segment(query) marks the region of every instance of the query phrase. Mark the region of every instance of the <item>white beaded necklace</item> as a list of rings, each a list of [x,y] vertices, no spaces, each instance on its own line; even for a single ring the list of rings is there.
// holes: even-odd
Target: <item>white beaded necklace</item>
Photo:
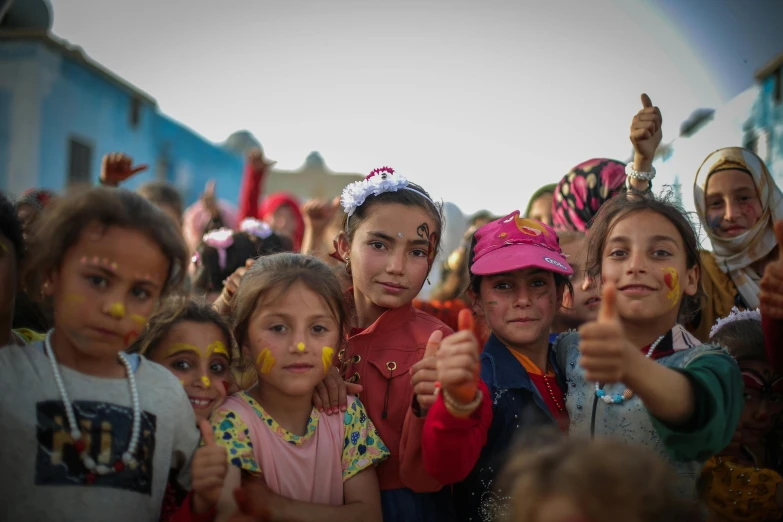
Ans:
[[[595,386],[595,395],[603,400],[607,404],[620,404],[626,400],[630,400],[633,396],[633,391],[627,388],[623,392],[622,394],[608,395],[599,385],[596,381]],[[645,357],[649,359],[659,344],[664,338],[666,334],[664,334],[652,343]]]
[[[72,405],[64,385],[52,347],[50,339],[54,330],[51,330],[46,336],[44,345],[46,354],[49,359],[56,385],[62,399],[69,426],[74,448],[79,452],[85,467],[89,472],[87,476],[87,482],[95,481],[95,474],[104,475],[122,471],[127,465],[135,468],[136,462],[133,456],[136,451],[139,439],[141,419],[138,393],[134,374],[130,362],[123,352],[117,355],[126,370],[131,396],[133,417],[131,437],[127,451],[122,455],[122,459],[117,461],[111,466],[96,463],[90,456],[84,443],[81,439],[81,432],[77,424]]]

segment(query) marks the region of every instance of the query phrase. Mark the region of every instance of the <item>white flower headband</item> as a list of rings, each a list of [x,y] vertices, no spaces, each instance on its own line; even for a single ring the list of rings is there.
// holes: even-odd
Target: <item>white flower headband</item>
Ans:
[[[270,226],[266,222],[253,218],[245,218],[240,224],[239,229],[244,232],[259,238],[263,240],[269,238],[273,232]]]
[[[349,218],[353,215],[357,208],[361,206],[370,195],[378,196],[383,193],[390,192],[395,192],[401,189],[412,191],[422,196],[432,203],[432,201],[427,195],[416,189],[410,187],[408,180],[404,177],[398,174],[390,167],[384,167],[373,170],[364,180],[354,182],[345,187],[342,193],[341,200],[341,204]]]
[[[740,311],[736,306],[731,309],[730,314],[726,317],[718,319],[715,325],[711,329],[709,338],[711,338],[724,326],[732,322],[739,320],[755,320],[761,322],[761,314],[759,309]]]

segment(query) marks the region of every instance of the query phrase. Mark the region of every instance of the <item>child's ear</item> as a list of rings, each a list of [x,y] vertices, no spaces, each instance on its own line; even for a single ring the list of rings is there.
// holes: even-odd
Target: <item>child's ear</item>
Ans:
[[[44,275],[41,288],[41,296],[51,297],[55,294],[57,283],[59,279],[57,272],[53,270],[53,271],[46,275]]]
[[[684,294],[689,296],[693,296],[697,294],[699,286],[700,276],[700,269],[699,265],[695,265],[686,271],[686,275],[684,289]]]
[[[557,308],[562,308],[568,310],[574,307],[573,291],[565,284],[560,284],[557,289],[556,303],[561,305]]]
[[[350,250],[351,246],[346,234],[343,230],[338,235],[336,240],[337,244],[337,251],[341,259],[345,260],[349,258],[350,254]]]

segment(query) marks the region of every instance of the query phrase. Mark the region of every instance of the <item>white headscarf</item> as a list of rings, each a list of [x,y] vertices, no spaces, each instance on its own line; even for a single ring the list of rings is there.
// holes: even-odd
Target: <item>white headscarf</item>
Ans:
[[[759,283],[761,276],[750,266],[769,255],[777,245],[773,227],[776,220],[783,218],[783,194],[777,186],[763,161],[751,151],[740,147],[728,147],[716,151],[709,155],[698,170],[694,183],[694,196],[696,209],[703,227],[712,242],[715,258],[720,269],[730,277],[743,299],[752,310],[759,306]],[[714,235],[711,228],[707,225],[706,210],[706,187],[710,175],[717,171],[731,169],[743,170],[750,174],[756,187],[762,207],[762,213],[757,222],[746,232],[734,238],[721,238]]]

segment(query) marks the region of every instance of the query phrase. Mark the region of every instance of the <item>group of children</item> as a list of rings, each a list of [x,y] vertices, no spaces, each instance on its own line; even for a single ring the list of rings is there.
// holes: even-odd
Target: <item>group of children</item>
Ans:
[[[413,305],[437,257],[444,226],[441,207],[424,188],[384,166],[343,190],[343,221],[334,243],[337,269],[317,257],[292,252],[307,234],[295,220],[290,234],[251,217],[233,229],[214,227],[195,249],[187,247],[179,221],[139,194],[118,188],[87,188],[57,199],[23,232],[12,205],[4,198],[0,262],[10,305],[1,318],[6,347],[0,350],[0,413],[8,421],[0,442],[0,459],[6,470],[0,501],[12,520],[433,521],[702,520],[706,515],[731,520],[778,520],[783,506],[778,446],[766,442],[782,409],[783,380],[765,345],[762,321],[781,320],[783,263],[770,257],[759,283],[761,312],[735,310],[715,325],[709,338],[695,337],[692,322],[703,296],[703,261],[694,227],[679,207],[650,193],[653,171],[644,161],[660,140],[660,113],[647,99],[631,130],[638,157],[622,190],[605,200],[585,231],[558,232],[546,223],[513,212],[478,227],[467,246],[468,301],[453,328]],[[15,290],[52,303],[52,330],[38,334],[11,330]],[[746,230],[768,229],[774,217],[760,193],[732,195],[747,179],[720,180],[728,194],[739,199]],[[713,230],[739,231],[728,210],[709,221]],[[478,343],[477,322],[488,328],[486,344]],[[205,299],[188,296],[182,286],[186,280]]]

